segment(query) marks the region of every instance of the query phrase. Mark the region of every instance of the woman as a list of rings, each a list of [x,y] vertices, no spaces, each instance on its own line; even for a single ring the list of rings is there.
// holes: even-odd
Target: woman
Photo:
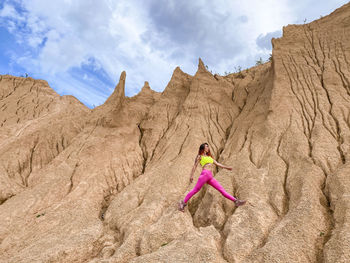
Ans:
[[[183,212],[186,205],[189,199],[200,190],[205,183],[209,184],[219,191],[223,196],[233,201],[237,207],[243,205],[247,202],[242,200],[237,199],[226,192],[224,189],[212,175],[211,168],[213,163],[218,166],[224,168],[228,170],[232,170],[232,168],[221,164],[215,161],[212,157],[209,147],[208,143],[204,143],[200,145],[199,152],[195,160],[195,162],[190,175],[190,182],[192,183],[193,179],[193,175],[199,162],[202,166],[202,171],[194,188],[186,195],[185,199],[180,201],[178,205],[179,206],[179,210]]]

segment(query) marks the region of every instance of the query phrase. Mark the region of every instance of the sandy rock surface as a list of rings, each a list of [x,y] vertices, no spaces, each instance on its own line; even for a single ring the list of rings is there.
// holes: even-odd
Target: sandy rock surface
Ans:
[[[61,96],[54,92],[45,81],[2,75],[0,79],[0,262],[106,262],[110,263],[141,262],[350,262],[350,4],[346,4],[327,16],[308,24],[283,27],[283,37],[273,40],[272,61],[237,73],[224,76],[212,75],[200,59],[195,76],[189,75],[176,68],[164,92],[154,92],[146,81],[140,93],[133,97],[125,97],[126,72],[121,73],[120,80],[113,93],[104,104],[91,110],[72,96]],[[230,194],[249,201],[246,205],[238,208],[208,184],[189,201],[184,213],[177,211],[177,204],[193,187],[200,173],[200,166],[196,171],[193,184],[189,184],[189,177],[199,146],[202,142],[208,142],[216,161],[233,167],[232,172],[219,168],[214,170],[214,176]]]

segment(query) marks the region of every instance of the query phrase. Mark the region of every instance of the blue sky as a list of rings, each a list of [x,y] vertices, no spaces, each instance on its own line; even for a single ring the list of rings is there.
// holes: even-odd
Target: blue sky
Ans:
[[[348,2],[341,0],[219,0],[214,1],[206,0],[189,1],[181,0],[169,0],[165,1],[147,0],[142,1],[130,0],[50,0],[0,0],[0,74],[8,74],[19,76],[27,74],[34,78],[45,79],[59,95],[73,95],[90,108],[103,104],[113,91],[118,81],[121,72],[125,70],[127,74],[126,85],[126,96],[135,96],[147,80],[153,90],[162,91],[170,79],[173,71],[178,65],[185,72],[192,75],[196,72],[199,56],[212,72],[221,74],[234,71],[239,66],[243,69],[253,66],[260,57],[266,60],[271,52],[271,37],[281,37],[283,26],[290,24],[302,24],[305,19],[309,22],[326,15]]]

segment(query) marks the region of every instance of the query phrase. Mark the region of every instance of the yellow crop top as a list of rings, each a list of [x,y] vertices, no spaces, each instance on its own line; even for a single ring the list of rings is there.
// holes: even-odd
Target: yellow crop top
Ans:
[[[202,167],[206,164],[209,163],[213,163],[213,161],[212,157],[208,156],[203,156],[202,154],[201,158],[200,163]]]

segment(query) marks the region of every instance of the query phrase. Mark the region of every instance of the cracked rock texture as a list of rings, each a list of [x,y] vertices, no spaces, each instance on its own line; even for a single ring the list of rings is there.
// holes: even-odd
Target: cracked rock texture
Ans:
[[[45,81],[2,75],[0,79],[0,262],[106,262],[111,263],[136,262],[350,262],[350,4],[346,4],[327,16],[308,24],[283,27],[283,37],[273,40],[272,61],[237,73],[225,76],[211,75],[200,59],[196,74],[191,76],[176,68],[164,92],[154,92],[146,81],[140,93],[133,97],[125,97],[126,72],[122,73],[113,94],[102,105],[90,110],[72,96],[60,96],[51,89]],[[184,213],[177,211],[177,204],[193,186],[200,173],[200,166],[196,171],[194,183],[189,184],[189,176],[199,145],[207,141],[216,160],[233,167],[232,171],[214,169],[214,175],[229,193],[249,201],[246,205],[238,208],[214,189],[207,185],[191,199]]]

